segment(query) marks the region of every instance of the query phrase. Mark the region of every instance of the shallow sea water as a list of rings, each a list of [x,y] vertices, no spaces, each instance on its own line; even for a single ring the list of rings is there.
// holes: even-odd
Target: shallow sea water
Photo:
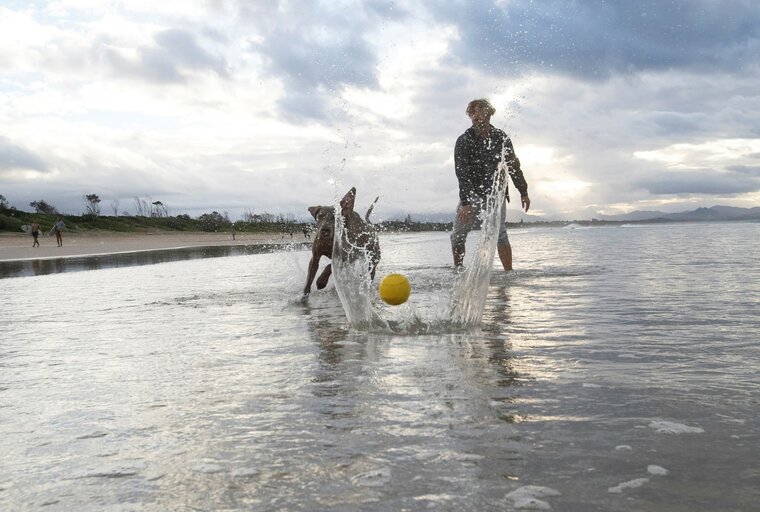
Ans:
[[[435,318],[446,305],[455,277],[446,233],[381,235],[383,256],[377,276],[396,271],[408,276],[414,288],[409,303],[393,309],[372,299],[373,309],[397,326],[396,332],[351,330],[333,284],[298,302],[310,253],[302,250],[0,279],[0,510],[519,510],[525,508],[565,511],[757,511],[760,492],[760,223],[699,224],[511,230],[516,272],[493,271],[480,330],[454,332]]]

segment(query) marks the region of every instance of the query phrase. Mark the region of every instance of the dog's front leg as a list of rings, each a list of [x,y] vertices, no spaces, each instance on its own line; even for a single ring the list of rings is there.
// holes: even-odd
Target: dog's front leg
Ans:
[[[369,267],[370,271],[370,276],[371,280],[374,280],[377,267],[379,263],[381,256],[379,246],[377,246],[372,250],[370,252],[370,263]]]
[[[311,290],[311,286],[313,282],[317,272],[321,255],[313,254],[309,264],[307,275],[307,280],[304,288],[303,295],[304,297],[308,296]]]

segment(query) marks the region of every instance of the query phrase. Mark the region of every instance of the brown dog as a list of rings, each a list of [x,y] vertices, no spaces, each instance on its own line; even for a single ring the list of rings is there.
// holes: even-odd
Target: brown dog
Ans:
[[[356,190],[353,186],[340,201],[341,212],[344,222],[344,231],[346,239],[342,245],[344,249],[339,257],[349,261],[358,257],[363,249],[369,253],[370,263],[370,275],[374,280],[375,271],[380,258],[380,251],[378,237],[373,226],[369,221],[369,217],[379,197],[370,205],[363,220],[354,210]],[[309,264],[306,284],[303,293],[305,297],[309,294],[319,266],[319,261],[322,256],[333,259],[334,228],[335,220],[334,206],[312,206],[307,209],[316,220],[316,233],[313,243],[311,260]],[[321,289],[326,286],[332,271],[332,265],[329,263],[317,280],[317,289]]]

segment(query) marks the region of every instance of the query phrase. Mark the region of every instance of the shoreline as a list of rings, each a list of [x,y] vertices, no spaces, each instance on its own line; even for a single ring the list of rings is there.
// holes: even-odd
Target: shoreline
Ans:
[[[282,245],[308,243],[312,241],[300,234],[291,237],[289,233],[237,233],[234,241],[231,233],[183,232],[139,233],[116,233],[112,232],[94,233],[79,233],[63,232],[63,247],[58,247],[53,236],[43,236],[39,237],[40,247],[32,247],[33,238],[29,235],[0,233],[0,262],[5,263],[92,257],[101,256],[206,247],[241,247],[255,245]]]

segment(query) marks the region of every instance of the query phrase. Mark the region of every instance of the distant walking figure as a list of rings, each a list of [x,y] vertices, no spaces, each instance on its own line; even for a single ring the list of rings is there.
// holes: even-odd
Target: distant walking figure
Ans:
[[[53,226],[52,231],[55,234],[58,247],[62,247],[62,231],[64,230],[65,226],[63,219],[60,216]]]
[[[309,239],[311,238],[310,235],[309,229],[306,227],[305,226],[302,230],[304,235],[304,238],[307,239],[307,238]]]
[[[38,239],[40,228],[40,226],[35,219],[31,225],[31,233],[33,237],[34,241],[33,243],[33,247],[39,247],[40,245]]]

